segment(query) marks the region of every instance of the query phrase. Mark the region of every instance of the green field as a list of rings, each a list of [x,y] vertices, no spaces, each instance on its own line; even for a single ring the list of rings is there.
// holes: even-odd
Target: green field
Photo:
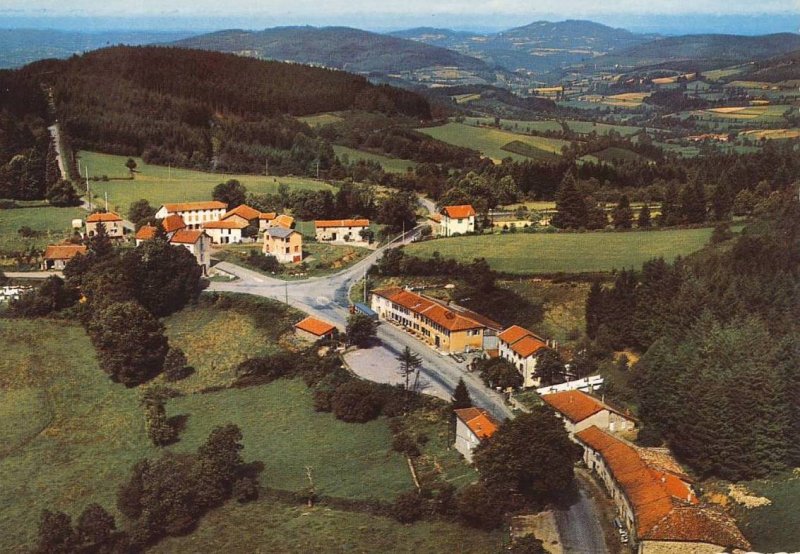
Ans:
[[[409,167],[413,168],[417,166],[417,162],[410,160],[399,159],[354,149],[347,147],[334,144],[333,149],[337,156],[341,159],[344,154],[351,162],[360,160],[376,162],[380,164],[386,172],[397,173],[406,173]]]
[[[466,236],[432,240],[416,243],[405,247],[408,254],[430,258],[436,250],[445,258],[454,258],[461,261],[470,261],[477,256],[484,256],[494,270],[515,274],[545,274],[563,272],[571,273],[603,271],[626,268],[639,268],[644,262],[656,256],[671,260],[680,255],[686,255],[702,248],[708,241],[712,232],[710,228],[641,232],[618,232],[558,233],[545,234],[524,233],[493,235]]]
[[[560,154],[563,146],[570,145],[568,141],[533,136],[505,131],[493,128],[478,127],[460,123],[451,122],[437,127],[422,128],[418,130],[434,138],[454,145],[473,149],[496,161],[509,157],[518,161],[529,160],[531,156],[525,156],[503,150],[503,146],[516,141],[525,144],[533,149],[541,151],[541,158],[550,158],[554,154]]]
[[[229,179],[237,179],[247,187],[248,192],[263,194],[277,192],[279,184],[285,184],[292,188],[298,188],[318,190],[332,188],[329,184],[305,178],[211,173],[184,169],[145,164],[141,159],[136,158],[138,172],[134,180],[129,180],[125,163],[128,157],[82,151],[78,154],[82,164],[88,166],[90,176],[99,176],[106,175],[110,178],[120,178],[108,182],[90,181],[91,190],[96,202],[102,205],[105,193],[108,193],[109,209],[125,214],[131,203],[145,197],[155,208],[166,202],[177,202],[211,200],[212,190],[216,185]]]
[[[42,203],[23,203],[21,207],[0,210],[0,256],[9,252],[24,250],[28,248],[42,249],[48,244],[60,242],[72,234],[71,221],[75,219],[84,219],[88,213],[80,208],[58,208]],[[36,231],[35,237],[23,238],[17,231],[23,226],[27,226]]]
[[[580,160],[589,161],[596,163],[604,162],[607,163],[612,163],[620,161],[646,161],[648,159],[631,150],[618,147],[610,147],[603,150],[581,157]]]
[[[800,469],[793,472],[767,480],[747,482],[743,485],[756,496],[765,497],[771,501],[771,505],[749,509],[741,509],[736,512],[744,534],[751,542],[754,549],[761,552],[800,551],[800,525],[798,525],[798,513],[800,513]]]
[[[0,320],[0,417],[0,428],[4,440],[0,452],[0,552],[23,552],[34,540],[40,511],[45,508],[63,510],[76,517],[89,502],[98,502],[115,513],[116,487],[126,479],[133,464],[140,459],[157,455],[159,450],[152,446],[145,432],[139,390],[112,383],[98,367],[93,350],[83,329],[76,325],[44,320]],[[337,421],[331,414],[314,412],[311,393],[300,380],[279,380],[269,385],[204,394],[191,394],[171,400],[167,406],[169,415],[185,415],[189,419],[178,443],[168,448],[178,451],[191,451],[201,444],[214,426],[232,421],[243,430],[246,460],[259,459],[266,464],[260,480],[264,486],[297,491],[307,486],[305,467],[311,465],[318,494],[353,499],[391,500],[396,494],[414,487],[404,458],[390,450],[391,435],[385,418],[358,425]],[[224,350],[241,348],[235,330],[229,330],[228,341],[216,341],[214,350],[186,350],[190,361],[207,356],[218,359]]]
[[[274,552],[312,553],[345,552],[359,554],[392,553],[443,553],[480,554],[501,552],[503,547],[503,531],[487,533],[453,523],[420,521],[410,525],[403,525],[389,518],[322,507],[309,508],[283,505],[269,498],[245,505],[230,503],[204,517],[197,529],[188,537],[168,538],[148,551],[157,554],[194,554],[198,552],[263,553]]]
[[[307,116],[299,117],[297,119],[312,127],[316,127],[344,121],[344,118],[337,114],[333,113],[321,113]]]

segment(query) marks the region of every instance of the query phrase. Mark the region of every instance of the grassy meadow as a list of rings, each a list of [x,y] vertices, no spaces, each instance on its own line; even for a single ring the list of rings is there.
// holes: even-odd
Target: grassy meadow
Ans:
[[[392,173],[406,173],[409,167],[416,167],[417,162],[410,160],[399,159],[347,147],[334,144],[333,149],[337,156],[341,159],[345,154],[351,162],[360,160],[376,162],[380,164],[384,171]]]
[[[312,127],[318,127],[339,122],[344,121],[343,117],[335,113],[324,112],[322,113],[299,117],[297,119],[302,122],[303,122]]]
[[[82,165],[88,166],[90,176],[107,176],[112,180],[108,182],[98,181],[90,181],[91,190],[96,202],[102,206],[105,193],[108,193],[109,209],[125,214],[130,204],[138,199],[145,198],[156,207],[168,202],[177,202],[211,200],[212,190],[216,185],[229,179],[237,179],[247,187],[248,192],[263,194],[268,193],[276,193],[280,184],[285,184],[292,188],[319,190],[332,188],[329,184],[307,178],[211,173],[185,169],[146,164],[139,158],[135,158],[138,172],[134,180],[128,179],[128,172],[125,166],[127,156],[121,156],[82,151],[78,154]]]
[[[31,202],[29,203],[18,203],[18,207],[0,210],[0,257],[5,253],[23,250],[31,247],[41,250],[48,244],[57,243],[72,235],[71,220],[76,219],[83,219],[88,215],[86,211],[77,207],[68,207],[64,208],[54,207],[44,202]],[[35,231],[35,236],[28,238],[22,237],[17,230],[26,225]]]
[[[562,146],[569,145],[569,141],[532,136],[519,133],[514,133],[494,128],[477,127],[461,123],[452,122],[436,127],[422,128],[418,130],[438,140],[458,146],[474,149],[497,162],[505,158],[509,157],[518,161],[524,161],[534,157],[549,159],[555,154],[560,155]],[[504,146],[516,142],[521,143],[530,148],[530,155],[523,155],[503,150]]]
[[[545,274],[563,272],[572,273],[609,271],[613,269],[640,267],[643,262],[655,257],[663,257],[668,260],[694,252],[707,244],[712,232],[710,228],[657,231],[564,233],[518,233],[512,234],[465,236],[419,242],[405,247],[408,253],[425,258],[430,257],[437,251],[445,258],[454,258],[461,261],[470,261],[478,255],[485,258],[494,270],[515,274]]]
[[[566,124],[569,129],[575,133],[587,135],[593,132],[599,135],[606,135],[612,130],[623,136],[630,136],[639,132],[640,128],[632,126],[610,124],[597,122],[574,120],[553,120],[531,121],[508,119],[500,119],[500,125],[502,129],[516,133],[545,132],[559,132],[563,131],[562,123]],[[494,125],[495,119],[486,117],[476,118],[468,117],[463,123],[476,126],[489,126]]]

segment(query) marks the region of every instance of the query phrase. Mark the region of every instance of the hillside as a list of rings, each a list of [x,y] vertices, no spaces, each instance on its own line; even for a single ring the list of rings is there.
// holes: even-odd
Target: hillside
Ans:
[[[791,33],[782,33],[760,36],[748,36],[715,34],[691,35],[663,38],[627,48],[619,52],[596,59],[595,63],[606,67],[616,65],[627,67],[637,67],[675,62],[696,61],[702,64],[704,68],[721,67],[772,57],[800,49],[800,35]]]
[[[226,30],[189,38],[175,42],[176,46],[233,53],[247,56],[317,65],[360,73],[389,73],[441,66],[454,67],[471,71],[490,71],[485,62],[447,49],[400,38],[344,27],[329,27],[319,28],[307,26],[303,27],[280,27],[258,31]]]
[[[800,80],[800,49],[787,54],[764,60],[756,61],[740,74],[736,75],[736,79],[745,79],[760,82],[777,82],[795,80]]]
[[[567,20],[559,22],[540,21],[494,34],[482,35],[471,33],[462,33],[445,29],[421,28],[397,32],[393,35],[453,49],[514,71],[520,69],[538,72],[548,71],[587,59],[633,46],[652,39],[654,35],[640,35],[589,21]]]
[[[275,174],[307,174],[318,161],[323,171],[333,163],[334,155],[330,145],[294,117],[321,112],[354,109],[384,113],[391,117],[405,116],[415,120],[430,118],[428,101],[411,92],[371,84],[364,78],[343,72],[286,63],[264,61],[220,53],[164,47],[112,47],[62,61],[43,61],[4,75],[12,83],[30,83],[27,91],[39,89],[41,83],[51,86],[60,125],[74,148],[141,157],[148,163],[169,164],[196,169],[246,173],[263,171],[266,160]]]

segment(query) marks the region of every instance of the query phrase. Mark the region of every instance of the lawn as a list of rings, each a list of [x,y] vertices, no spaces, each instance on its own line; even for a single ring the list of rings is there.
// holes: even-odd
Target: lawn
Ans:
[[[333,148],[337,156],[341,159],[344,154],[351,162],[360,160],[376,162],[380,164],[386,172],[395,173],[406,173],[409,167],[413,168],[417,165],[416,161],[393,158],[386,156],[338,145],[334,145]]]
[[[251,553],[288,552],[300,553],[347,552],[364,554],[383,553],[447,553],[477,554],[501,552],[503,543],[503,531],[487,533],[453,523],[420,521],[410,525],[403,525],[389,518],[322,507],[309,508],[298,506],[288,506],[266,498],[246,505],[231,503],[208,514],[191,536],[170,538],[150,549],[153,554],[193,554],[197,552],[247,552]]]
[[[518,133],[514,133],[494,128],[478,127],[461,123],[452,122],[436,127],[421,128],[419,131],[447,143],[480,151],[484,155],[498,162],[503,159],[509,157],[518,161],[527,161],[534,155],[523,155],[507,151],[502,147],[514,142],[524,143],[533,151],[540,150],[542,158],[551,158],[553,153],[560,155],[562,147],[570,143],[564,140],[539,137]]]
[[[152,455],[156,452],[146,435],[138,391],[113,383],[98,367],[91,344],[81,326],[62,322],[39,320],[0,320],[0,384],[1,406],[0,433],[4,439],[0,457],[0,552],[21,552],[30,546],[35,537],[40,511],[45,508],[64,510],[76,517],[89,502],[98,502],[113,511],[117,486],[125,479],[132,465],[141,458]]]
[[[90,181],[91,191],[97,202],[102,203],[105,193],[108,193],[109,209],[126,214],[130,203],[145,197],[155,208],[166,202],[177,202],[211,200],[212,190],[216,185],[229,179],[237,179],[247,187],[248,192],[263,194],[268,193],[276,193],[280,184],[285,184],[292,188],[320,190],[333,188],[329,184],[307,178],[211,173],[185,169],[145,164],[141,159],[136,158],[138,172],[134,180],[129,180],[125,162],[128,157],[82,151],[79,155],[82,165],[88,166],[90,176],[99,176],[106,175],[113,180],[108,182],[98,181]]]
[[[523,233],[496,235],[465,236],[419,242],[405,247],[408,254],[429,258],[436,250],[445,258],[454,258],[461,261],[469,261],[478,255],[484,257],[495,270],[515,274],[535,274],[591,272],[626,268],[638,268],[649,259],[662,256],[668,260],[694,252],[707,244],[712,232],[711,228],[641,232],[533,233]]]
[[[768,498],[772,503],[765,506],[748,509],[742,508],[736,511],[744,535],[752,542],[753,549],[761,552],[800,551],[800,525],[798,525],[798,513],[800,513],[800,470],[795,469],[794,473],[788,473],[771,479],[748,482],[742,484],[756,496]]]
[[[311,466],[317,494],[327,496],[390,501],[399,493],[414,487],[405,458],[390,449],[391,433],[384,418],[361,424],[345,423],[334,418],[331,414],[314,411],[312,393],[301,380],[279,380],[268,385],[186,396],[171,400],[167,407],[170,416],[188,414],[188,422],[179,442],[173,448],[178,451],[193,450],[204,441],[214,427],[231,422],[242,428],[245,460],[263,460],[266,470],[260,475],[263,486],[299,492],[308,486],[305,466]]]
[[[27,203],[15,208],[0,210],[0,257],[5,253],[23,250],[31,247],[41,250],[48,244],[59,242],[72,234],[71,220],[86,218],[87,212],[79,208],[57,208],[43,203]],[[24,238],[17,232],[22,226],[27,226],[35,231],[35,236],[28,238]]]

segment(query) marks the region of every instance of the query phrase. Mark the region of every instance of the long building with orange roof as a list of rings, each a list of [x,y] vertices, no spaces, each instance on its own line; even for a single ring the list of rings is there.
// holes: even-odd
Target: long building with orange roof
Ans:
[[[176,214],[182,217],[186,225],[190,229],[200,229],[205,222],[220,221],[227,210],[227,204],[217,201],[207,201],[176,203],[170,203],[162,205],[154,216],[159,219],[164,219],[171,215]]]
[[[447,353],[457,353],[475,350],[484,350],[486,343],[495,338],[502,326],[492,320],[465,308],[433,298],[427,297],[399,287],[393,287],[373,291],[371,307],[380,317],[402,327],[438,350]]]
[[[593,426],[576,433],[575,438],[584,448],[584,461],[602,480],[618,510],[619,516],[639,554],[710,554],[747,550],[751,547],[736,525],[734,520],[718,507],[700,504],[686,475],[664,469],[663,465],[655,466],[632,445]]]
[[[629,430],[635,428],[635,420],[629,415],[625,414],[590,395],[578,390],[570,390],[550,394],[542,396],[542,400],[551,407],[564,422],[566,430],[571,437],[582,430],[592,426],[613,432],[617,432]]]

